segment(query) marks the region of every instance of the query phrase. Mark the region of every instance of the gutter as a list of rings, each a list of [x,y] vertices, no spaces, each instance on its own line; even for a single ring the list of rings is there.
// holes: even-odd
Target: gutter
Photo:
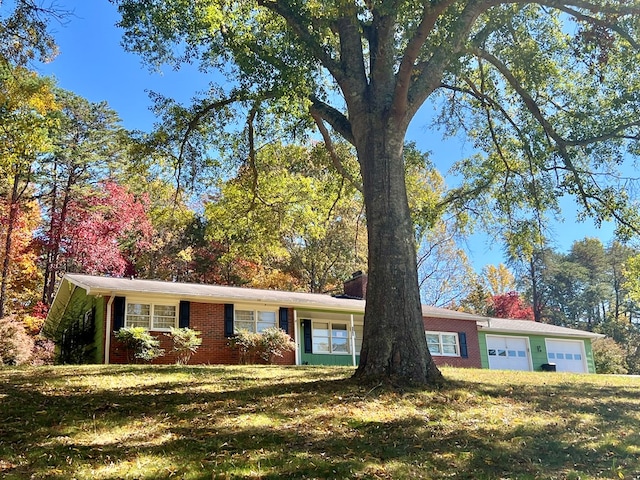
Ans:
[[[501,333],[525,335],[534,335],[550,337],[578,338],[582,339],[587,338],[594,339],[603,338],[607,335],[566,327],[559,327],[567,330],[563,331],[551,331],[528,329],[523,329],[500,327],[491,327],[490,321],[487,321],[487,325],[486,327],[479,322],[477,324],[479,331],[482,330],[489,334],[497,334]]]

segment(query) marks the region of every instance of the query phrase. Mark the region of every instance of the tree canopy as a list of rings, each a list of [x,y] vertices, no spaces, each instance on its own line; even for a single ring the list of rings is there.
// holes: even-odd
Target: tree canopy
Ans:
[[[34,170],[33,165],[37,157],[44,154],[52,149],[52,143],[48,133],[55,123],[50,114],[58,109],[52,89],[52,82],[48,79],[40,77],[23,67],[15,67],[0,63],[0,188],[5,199],[2,203],[2,225],[3,241],[0,289],[0,319],[5,315],[5,304],[7,300],[7,290],[12,281],[21,282],[17,279],[12,279],[13,261],[27,253],[25,242],[19,240],[21,230],[31,222],[25,220],[34,209],[34,205],[29,196],[33,183]]]
[[[468,180],[447,195],[446,203],[480,212],[493,212],[503,223],[506,240],[516,247],[540,244],[546,213],[554,214],[559,196],[574,194],[582,213],[598,220],[615,219],[622,235],[637,230],[637,210],[627,194],[628,181],[615,174],[620,162],[638,153],[638,27],[640,7],[636,2],[585,1],[581,0],[522,2],[483,0],[424,2],[405,0],[370,1],[366,0],[260,0],[241,2],[218,0],[191,2],[155,0],[112,0],[121,10],[125,47],[141,54],[149,64],[196,62],[213,77],[226,76],[190,107],[178,110],[171,139],[181,165],[195,162],[213,147],[234,147],[232,156],[252,164],[257,146],[276,135],[293,139],[313,123],[332,152],[332,135],[339,135],[354,147],[359,163],[367,218],[369,278],[364,337],[357,377],[391,377],[403,382],[432,383],[442,380],[426,348],[421,318],[413,224],[407,200],[403,148],[406,129],[424,103],[442,106],[441,122],[470,136],[480,153],[462,162],[457,169]]]
[[[16,65],[24,65],[34,60],[49,61],[57,54],[57,47],[49,27],[52,20],[62,21],[69,13],[60,9],[54,2],[47,3],[33,0],[16,0],[12,2],[0,3],[0,36],[3,40],[0,44],[0,63],[10,63]],[[7,11],[7,3],[11,10]]]

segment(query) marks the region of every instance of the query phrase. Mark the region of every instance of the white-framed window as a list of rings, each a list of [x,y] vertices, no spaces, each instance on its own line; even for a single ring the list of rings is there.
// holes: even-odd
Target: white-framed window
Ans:
[[[363,336],[363,325],[354,324],[355,340],[355,351],[357,355],[361,352]]]
[[[347,323],[318,321],[313,321],[312,328],[313,353],[327,354],[331,353],[336,354],[349,354],[351,350],[350,345],[349,331]]]
[[[168,330],[172,327],[176,327],[178,318],[177,316],[178,310],[177,305],[161,304],[138,302],[127,302],[125,321],[125,327],[142,327],[151,330]]]
[[[245,330],[256,333],[260,333],[269,328],[277,327],[277,312],[269,310],[257,310],[242,308],[234,310],[234,330],[237,332],[241,330]]]
[[[431,355],[442,356],[460,356],[460,351],[458,337],[457,333],[447,332],[432,332],[429,331],[425,332],[428,346]]]

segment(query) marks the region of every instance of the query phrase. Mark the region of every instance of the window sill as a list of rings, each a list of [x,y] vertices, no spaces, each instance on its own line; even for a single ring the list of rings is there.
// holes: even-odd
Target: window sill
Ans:
[[[143,328],[149,332],[167,333],[171,332],[171,329],[169,328],[163,329],[159,328],[155,328],[151,329],[147,327],[140,327]],[[126,326],[122,328],[139,328],[137,327]]]
[[[330,355],[347,356],[351,356],[352,354],[348,352],[314,352],[311,354],[316,355]],[[359,356],[359,352],[355,354]]]

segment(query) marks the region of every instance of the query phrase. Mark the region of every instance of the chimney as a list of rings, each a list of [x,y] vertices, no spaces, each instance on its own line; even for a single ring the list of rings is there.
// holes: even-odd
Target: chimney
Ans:
[[[353,298],[366,299],[366,294],[368,277],[360,270],[353,273],[351,278],[344,282],[344,292],[345,296]]]

